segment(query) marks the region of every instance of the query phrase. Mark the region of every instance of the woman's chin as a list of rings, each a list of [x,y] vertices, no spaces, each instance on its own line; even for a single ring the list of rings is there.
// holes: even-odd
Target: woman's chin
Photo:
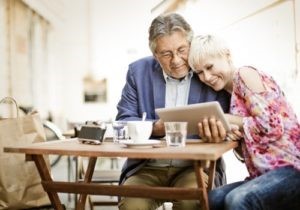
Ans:
[[[215,86],[211,86],[211,88],[215,91],[220,91],[224,88],[216,86]]]

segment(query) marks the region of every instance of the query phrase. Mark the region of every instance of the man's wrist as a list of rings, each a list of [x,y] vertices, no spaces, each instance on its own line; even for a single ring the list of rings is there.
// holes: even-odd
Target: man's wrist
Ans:
[[[157,121],[153,121],[153,123],[152,136],[157,137],[163,137],[165,136],[165,132],[164,127],[162,123],[156,123],[160,120],[155,120]]]

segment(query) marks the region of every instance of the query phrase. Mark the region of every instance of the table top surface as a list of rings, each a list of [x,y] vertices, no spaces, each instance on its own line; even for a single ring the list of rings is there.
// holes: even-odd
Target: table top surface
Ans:
[[[31,155],[53,154],[62,155],[93,157],[124,157],[144,159],[152,158],[163,159],[177,159],[200,160],[215,160],[222,156],[226,152],[238,146],[237,142],[229,141],[225,141],[221,143],[204,143],[200,141],[197,143],[187,143],[185,147],[168,147],[163,143],[154,147],[144,148],[129,148],[124,145],[111,142],[104,142],[99,145],[92,145],[79,143],[78,139],[74,138],[72,139],[58,140],[39,143],[34,143],[29,145],[19,146],[10,146],[4,147],[4,152],[17,153],[23,153]]]

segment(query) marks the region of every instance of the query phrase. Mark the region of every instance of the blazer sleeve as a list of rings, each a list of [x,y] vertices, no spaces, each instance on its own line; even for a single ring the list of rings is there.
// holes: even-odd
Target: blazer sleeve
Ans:
[[[121,98],[117,106],[118,112],[116,119],[119,120],[140,120],[143,112],[147,112],[147,120],[156,120],[155,110],[156,106],[160,106],[160,104],[164,104],[164,98],[162,93],[164,86],[162,73],[160,68],[156,60],[152,57],[146,57],[130,64],[126,77],[126,83],[122,91]]]
[[[129,68],[126,77],[126,82],[124,87],[122,91],[121,98],[117,106],[118,112],[117,117],[116,115],[116,120],[132,120],[139,119],[138,112],[138,106],[137,89],[135,80],[132,70],[133,72],[131,65],[129,65]]]

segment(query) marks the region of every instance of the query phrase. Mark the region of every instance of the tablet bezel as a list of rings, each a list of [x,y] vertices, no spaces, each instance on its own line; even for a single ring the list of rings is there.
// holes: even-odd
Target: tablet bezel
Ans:
[[[161,119],[165,122],[172,121],[187,121],[188,123],[188,132],[187,130],[188,135],[192,135],[197,134],[199,133],[198,128],[198,124],[202,119],[206,117],[207,118],[214,116],[216,119],[221,121],[226,131],[230,131],[230,126],[220,105],[218,101],[214,101],[210,102],[206,102],[175,107],[161,108],[159,108],[155,109],[155,111],[159,117]]]

